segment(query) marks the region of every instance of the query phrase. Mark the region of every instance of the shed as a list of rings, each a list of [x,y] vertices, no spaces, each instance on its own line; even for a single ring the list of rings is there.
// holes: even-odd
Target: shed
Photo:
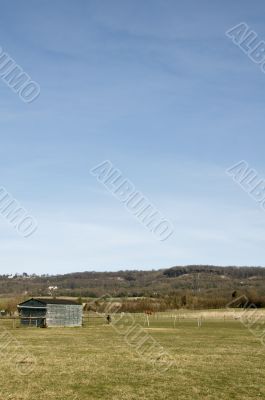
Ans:
[[[22,325],[34,325],[40,327],[73,327],[82,326],[82,305],[80,305],[74,301],[62,299],[48,298],[32,298],[17,305]]]

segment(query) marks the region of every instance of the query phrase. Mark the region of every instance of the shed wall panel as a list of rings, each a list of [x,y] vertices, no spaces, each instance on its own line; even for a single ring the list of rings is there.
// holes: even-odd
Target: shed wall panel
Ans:
[[[65,326],[73,327],[78,326],[82,326],[82,305],[74,305],[52,304],[47,304],[46,323],[48,327]]]

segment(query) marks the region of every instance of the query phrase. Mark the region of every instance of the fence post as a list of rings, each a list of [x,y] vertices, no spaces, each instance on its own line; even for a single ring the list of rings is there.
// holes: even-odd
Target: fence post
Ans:
[[[146,317],[147,319],[147,324],[149,328],[149,317],[147,313]]]

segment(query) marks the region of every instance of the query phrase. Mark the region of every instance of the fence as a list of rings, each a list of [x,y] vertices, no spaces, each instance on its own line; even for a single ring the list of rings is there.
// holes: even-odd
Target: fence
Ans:
[[[233,309],[227,310],[206,310],[201,311],[183,310],[177,310],[173,312],[159,312],[151,314],[139,313],[123,313],[111,314],[112,322],[114,323],[120,320],[123,324],[126,320],[130,321],[134,320],[138,324],[146,328],[176,328],[182,325],[188,325],[201,327],[207,323],[229,323],[242,321],[241,318],[246,319],[253,316],[253,310]],[[107,325],[106,315],[103,313],[92,313],[94,314],[86,313],[83,318],[83,327],[97,327]],[[260,322],[265,322],[265,310],[255,310],[255,319],[258,315]],[[121,318],[121,316],[129,316],[129,318]]]
[[[113,323],[117,322],[123,316],[129,315],[128,321],[134,320],[137,323],[146,328],[157,328],[161,327],[168,328],[176,328],[182,325],[202,326],[206,323],[214,322],[224,323],[240,321],[242,317],[246,319],[253,314],[253,310],[233,309],[227,310],[206,310],[208,311],[177,310],[173,312],[159,312],[151,314],[139,313],[123,313],[111,314],[111,318]],[[21,324],[21,319],[18,317],[0,317],[0,327],[4,327],[8,329],[22,328],[32,328],[38,325],[37,320],[40,318],[32,317],[27,317],[29,324]],[[104,326],[108,324],[105,313],[89,312],[83,314],[83,328],[95,328]],[[259,321],[265,323],[265,312],[264,308],[259,310],[255,310],[255,318],[259,318]],[[123,324],[126,318],[122,318],[122,322]]]
[[[19,327],[20,325],[20,318],[16,317],[0,317],[0,327],[8,329],[14,329]]]

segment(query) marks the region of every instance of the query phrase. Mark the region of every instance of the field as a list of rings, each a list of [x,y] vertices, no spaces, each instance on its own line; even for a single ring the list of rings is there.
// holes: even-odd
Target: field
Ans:
[[[54,328],[48,329],[26,328],[14,329],[7,323],[0,323],[1,344],[0,399],[26,400],[30,399],[63,400],[67,399],[76,400],[90,399],[127,400],[146,399],[150,400],[175,399],[209,399],[223,400],[238,399],[265,399],[265,348],[257,337],[237,319],[227,317],[224,312],[204,313],[201,327],[198,327],[197,317],[201,317],[201,313],[183,316],[178,314],[164,314],[149,317],[149,328],[146,318],[142,315],[134,315],[135,326],[144,326],[142,331],[158,343],[175,362],[166,370],[167,360],[161,358],[152,363],[148,357],[143,357],[125,339],[126,324],[130,326],[131,317],[118,322],[113,317],[113,322],[119,329],[105,323],[102,317],[90,317],[83,328]]]

